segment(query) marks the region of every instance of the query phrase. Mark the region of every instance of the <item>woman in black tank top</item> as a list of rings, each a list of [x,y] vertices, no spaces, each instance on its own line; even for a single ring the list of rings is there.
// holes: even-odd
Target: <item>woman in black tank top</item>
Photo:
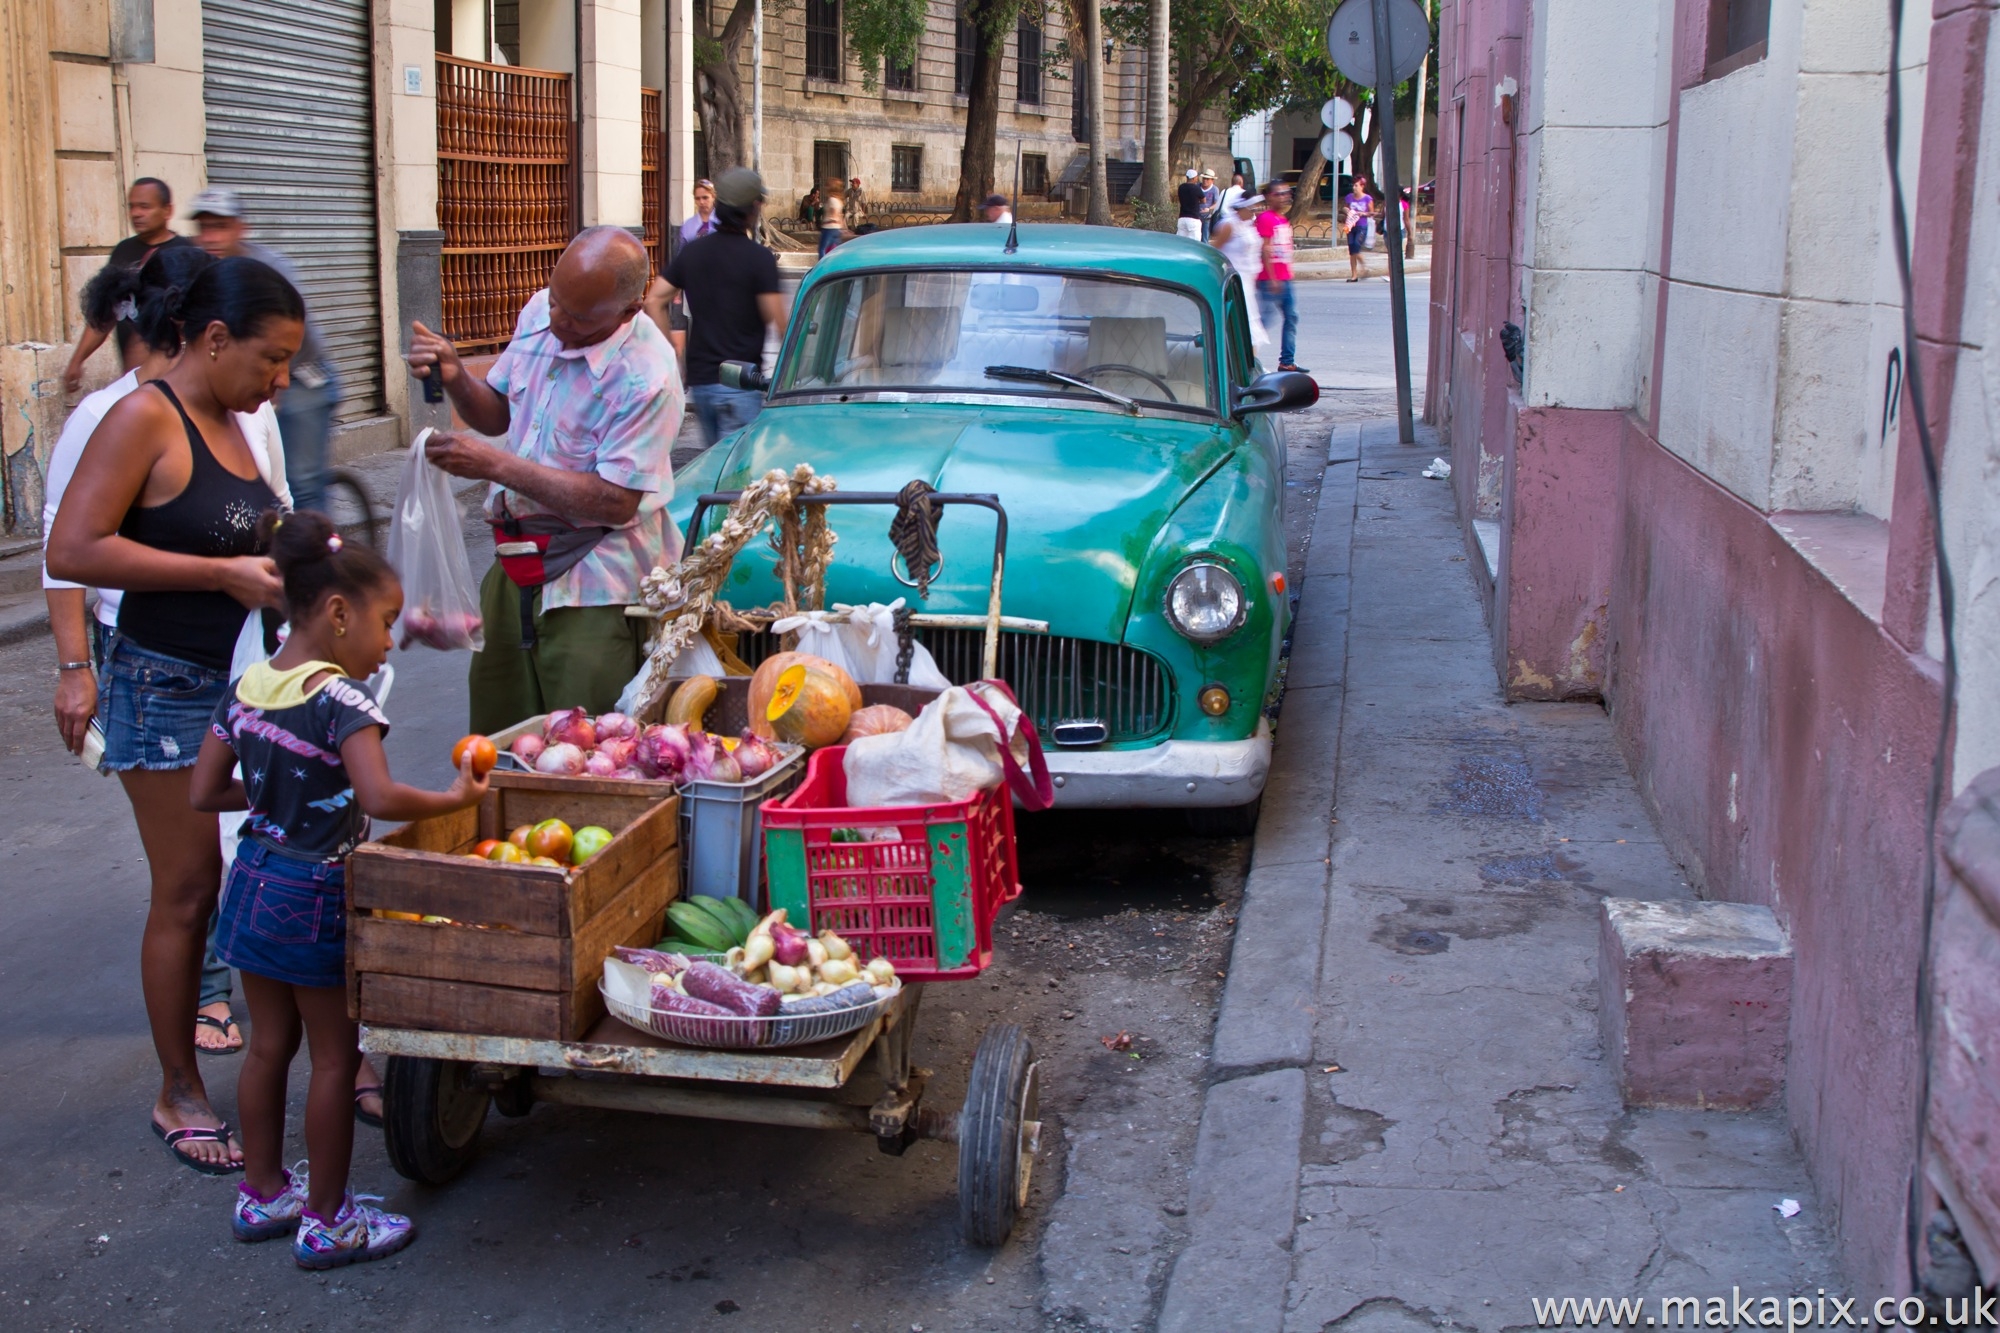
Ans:
[[[289,282],[265,264],[242,258],[213,263],[186,285],[150,293],[136,320],[147,344],[179,353],[165,375],[116,402],[87,443],[47,541],[46,566],[54,577],[126,592],[100,684],[99,716],[106,730],[105,769],[119,775],[137,820],[151,875],[151,901],[142,944],[141,974],[163,1081],[150,1124],[180,1162],[211,1175],[240,1170],[241,1149],[209,1106],[192,1035],[206,928],[216,905],[222,867],[217,819],[190,806],[190,772],[214,707],[227,689],[232,649],[248,612],[282,603],[282,583],[271,560],[256,552],[255,524],[274,500],[231,413],[253,412],[287,386],[289,361],[303,339],[304,302]]]

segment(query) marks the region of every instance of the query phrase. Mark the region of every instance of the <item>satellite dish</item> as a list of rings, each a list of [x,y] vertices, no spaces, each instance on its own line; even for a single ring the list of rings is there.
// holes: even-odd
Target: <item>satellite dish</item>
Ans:
[[[1327,46],[1330,57],[1343,74],[1358,84],[1371,88],[1378,85],[1374,27],[1373,0],[1343,0],[1327,28]],[[1430,23],[1415,0],[1381,0],[1389,10],[1390,50],[1388,82],[1398,83],[1414,75],[1429,51]]]

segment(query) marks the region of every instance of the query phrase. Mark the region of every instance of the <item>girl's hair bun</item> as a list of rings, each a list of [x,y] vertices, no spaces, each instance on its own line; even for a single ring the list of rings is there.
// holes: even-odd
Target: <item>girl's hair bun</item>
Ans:
[[[286,512],[275,508],[264,513],[257,530],[284,582],[288,613],[295,620],[312,611],[326,596],[338,593],[354,599],[378,588],[395,575],[380,555],[364,544],[347,542],[327,515],[314,511]]]

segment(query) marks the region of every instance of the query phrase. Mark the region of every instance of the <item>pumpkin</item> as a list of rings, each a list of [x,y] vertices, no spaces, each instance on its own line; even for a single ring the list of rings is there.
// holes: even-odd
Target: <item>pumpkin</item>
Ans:
[[[756,735],[768,740],[777,738],[767,715],[768,707],[775,691],[778,678],[788,668],[797,664],[812,666],[826,673],[842,684],[850,712],[863,707],[863,700],[858,686],[841,667],[814,655],[796,652],[781,652],[766,659],[759,665],[750,682],[747,712],[750,729]]]
[[[846,731],[841,739],[841,744],[848,744],[863,736],[900,732],[911,726],[914,719],[906,711],[889,704],[877,704],[855,710],[852,714]]]
[[[703,719],[719,693],[719,684],[715,678],[705,675],[698,675],[689,678],[675,690],[666,708],[664,722],[668,725],[679,723],[687,725],[694,729],[702,729]]]
[[[838,742],[847,729],[853,712],[841,680],[825,669],[805,663],[794,663],[779,674],[764,714],[777,739],[815,749]]]

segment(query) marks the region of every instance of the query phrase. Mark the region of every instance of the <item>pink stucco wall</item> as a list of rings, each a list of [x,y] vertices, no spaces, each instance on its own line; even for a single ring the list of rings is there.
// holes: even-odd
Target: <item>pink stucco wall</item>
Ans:
[[[1698,873],[1705,897],[1771,905],[1792,934],[1796,959],[1786,1105],[1823,1198],[1837,1210],[1838,1239],[1855,1290],[1888,1292],[1901,1285],[1901,1232],[1916,1070],[1911,986],[1918,943],[1922,810],[1941,695],[1933,662],[1910,654],[1777,534],[1766,517],[1680,461],[1628,417],[1619,462],[1615,572],[1611,590],[1607,695],[1618,736],[1678,858]]]
[[[1626,428],[1624,413],[1552,407],[1522,408],[1504,449],[1500,560],[1505,576],[1494,589],[1492,620],[1497,668],[1510,698],[1541,700],[1597,698],[1603,694],[1608,606],[1612,590],[1620,448]]]

